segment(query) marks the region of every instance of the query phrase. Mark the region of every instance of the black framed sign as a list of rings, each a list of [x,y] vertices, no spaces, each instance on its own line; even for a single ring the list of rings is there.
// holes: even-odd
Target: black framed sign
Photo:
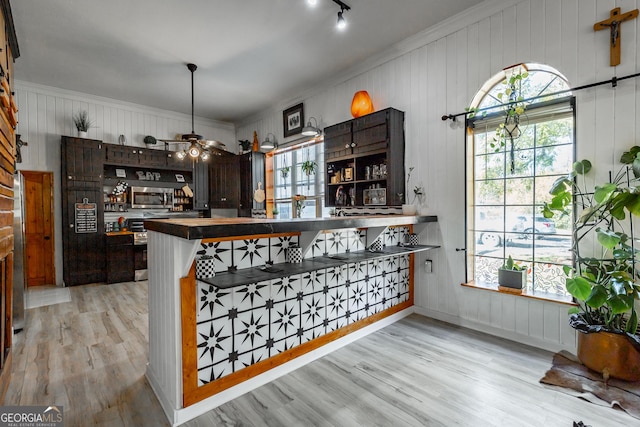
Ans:
[[[283,111],[283,121],[284,137],[288,137],[302,132],[302,128],[304,125],[304,118],[303,103],[299,104],[291,107]]]

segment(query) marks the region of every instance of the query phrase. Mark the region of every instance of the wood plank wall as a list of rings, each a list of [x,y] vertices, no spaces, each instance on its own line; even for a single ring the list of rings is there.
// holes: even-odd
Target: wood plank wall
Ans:
[[[534,62],[549,65],[563,74],[573,87],[640,72],[640,19],[624,23],[622,30],[622,64],[614,68],[609,66],[609,38],[606,32],[594,32],[592,24],[608,17],[611,9],[620,7],[625,11],[640,7],[639,0],[507,0],[485,3],[404,41],[358,66],[319,84],[301,96],[274,104],[273,108],[237,124],[237,139],[248,139],[255,129],[259,135],[274,132],[281,144],[287,142],[282,135],[282,110],[304,101],[306,114],[317,118],[322,128],[351,118],[349,108],[354,92],[364,89],[370,93],[377,111],[391,106],[406,112],[406,166],[416,166],[411,181],[425,187],[426,202],[419,212],[438,215],[438,226],[429,227],[422,238],[430,243],[443,245],[441,249],[428,254],[433,261],[433,273],[427,274],[419,267],[416,272],[416,304],[420,312],[434,317],[549,349],[575,349],[575,333],[566,323],[566,306],[460,287],[465,278],[465,254],[455,250],[465,246],[464,214],[465,210],[465,136],[463,127],[450,128],[450,122],[442,122],[440,117],[445,114],[462,112],[483,84],[504,67],[521,62]],[[640,142],[640,123],[637,119],[640,102],[640,79],[631,79],[620,83],[616,89],[604,86],[577,93],[577,157],[594,160],[598,180],[604,180],[622,151]],[[415,265],[420,266],[427,255],[417,255]]]
[[[12,352],[12,337],[13,333],[12,320],[13,263],[14,238],[13,233],[13,193],[15,165],[15,129],[17,122],[17,111],[12,91],[13,83],[13,67],[14,55],[19,56],[9,2],[2,0],[0,6],[2,13],[0,20],[0,54],[0,404],[4,403],[4,397],[10,380]]]

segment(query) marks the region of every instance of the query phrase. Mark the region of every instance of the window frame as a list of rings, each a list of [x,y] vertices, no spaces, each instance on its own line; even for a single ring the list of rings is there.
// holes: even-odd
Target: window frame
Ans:
[[[498,124],[505,116],[501,110],[479,117],[466,118],[465,122],[467,131],[465,138],[466,145],[465,166],[465,240],[468,248],[465,266],[465,283],[470,284],[470,274],[475,279],[475,265],[478,254],[476,248],[476,185],[477,180],[475,135],[474,130],[479,124],[483,124],[484,129],[489,129],[492,123]],[[575,162],[577,149],[576,130],[576,107],[575,96],[570,93],[565,96],[528,105],[526,112],[533,122],[528,125],[552,121],[559,116],[571,117],[572,123],[571,135],[572,139],[571,164]],[[481,106],[482,102],[503,79],[493,76],[474,99],[476,105]],[[543,298],[566,303],[567,298],[566,294],[544,293]],[[567,81],[561,74],[547,67],[542,67],[535,70],[551,73],[564,80],[568,87]],[[535,243],[531,253],[531,265],[545,263],[535,258]],[[536,177],[546,177],[555,175],[537,174],[535,167],[531,174],[526,176],[535,180]],[[508,166],[505,158],[504,175],[500,179],[505,182],[509,179]],[[536,201],[534,197],[531,204],[533,211],[532,221],[536,221]],[[507,231],[507,217],[503,214],[502,223],[503,236]],[[503,197],[501,206],[506,210],[509,205],[505,200],[506,192]],[[508,255],[508,249],[504,245],[502,249],[503,259]],[[534,295],[541,292],[536,290],[535,283],[530,283]],[[508,155],[508,150],[506,146],[501,151]],[[537,143],[532,148],[534,152],[534,162]],[[531,193],[535,196],[535,183]],[[575,264],[572,255],[571,265]],[[566,264],[552,263],[557,266]],[[557,175],[563,176],[564,172]]]

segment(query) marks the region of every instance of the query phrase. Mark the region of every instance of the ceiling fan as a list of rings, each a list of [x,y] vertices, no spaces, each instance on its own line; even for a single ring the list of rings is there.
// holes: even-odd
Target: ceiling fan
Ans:
[[[183,144],[190,144],[186,150],[180,151],[177,154],[180,159],[184,159],[187,155],[194,159],[199,158],[206,161],[212,155],[217,155],[228,154],[223,143],[215,140],[204,140],[202,135],[196,134],[194,130],[194,73],[198,66],[192,63],[187,63],[187,67],[191,73],[191,119],[192,129],[191,133],[182,134],[180,139],[171,140],[169,139],[158,139],[166,143]]]

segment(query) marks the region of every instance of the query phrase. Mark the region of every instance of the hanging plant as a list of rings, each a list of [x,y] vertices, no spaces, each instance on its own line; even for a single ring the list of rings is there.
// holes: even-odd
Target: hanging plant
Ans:
[[[288,176],[290,171],[290,167],[289,166],[285,166],[281,168],[281,175],[283,179],[286,179]]]
[[[318,166],[316,162],[311,160],[307,160],[302,163],[301,168],[304,173],[308,176],[315,174],[316,171]]]
[[[497,99],[505,104],[505,120],[496,128],[495,133],[491,147],[498,151],[505,147],[507,139],[511,141],[520,137],[522,133],[522,129],[520,127],[521,117],[525,112],[527,106],[522,95],[522,81],[528,77],[528,71],[525,69],[513,74],[502,82],[504,90],[496,94]]]

